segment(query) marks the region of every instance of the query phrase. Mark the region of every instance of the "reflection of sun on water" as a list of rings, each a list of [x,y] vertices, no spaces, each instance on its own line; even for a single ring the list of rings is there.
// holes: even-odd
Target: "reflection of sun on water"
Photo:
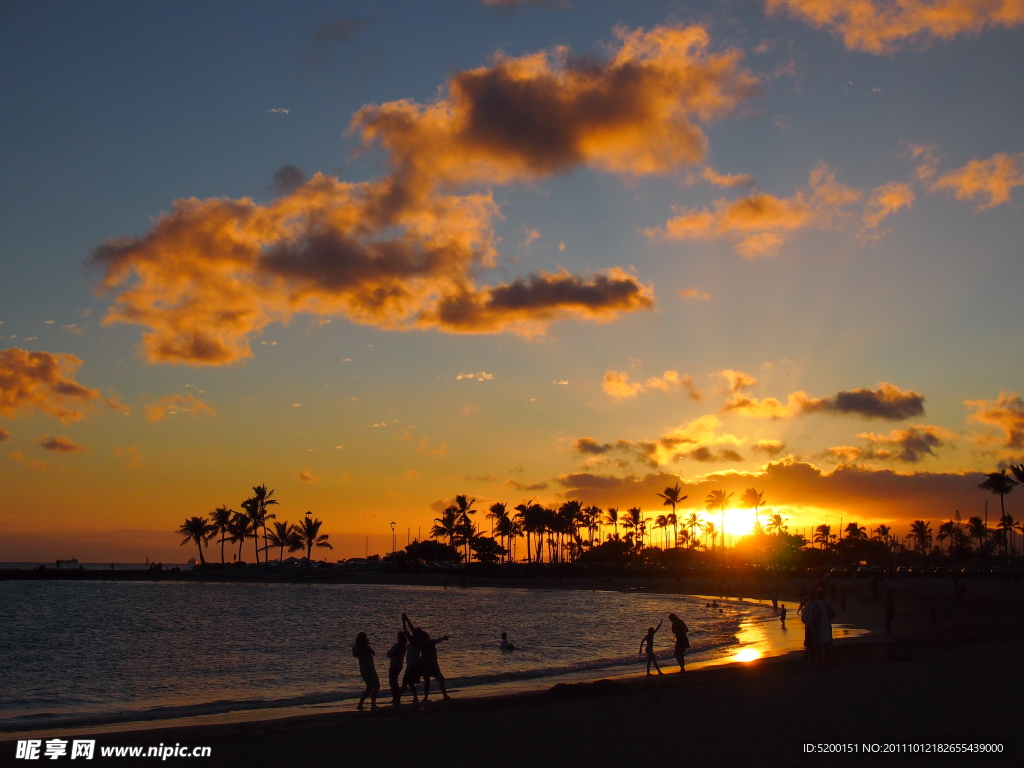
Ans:
[[[735,661],[744,662],[749,662],[760,658],[761,652],[752,648],[745,648],[738,651],[733,658]]]

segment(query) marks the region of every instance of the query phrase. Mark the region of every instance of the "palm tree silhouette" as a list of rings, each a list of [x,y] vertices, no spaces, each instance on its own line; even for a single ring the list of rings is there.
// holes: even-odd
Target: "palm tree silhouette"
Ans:
[[[689,497],[686,495],[681,495],[681,487],[678,482],[674,487],[666,488],[663,493],[656,494],[663,499],[663,505],[671,505],[672,509],[672,518],[669,524],[673,525],[674,529],[674,540],[678,538],[676,511],[676,506]]]
[[[237,556],[237,561],[242,562],[242,549],[245,540],[254,536],[252,529],[250,518],[245,514],[241,513],[236,513],[232,518],[227,527],[227,532],[226,541],[233,543],[238,543],[239,549]]]
[[[305,516],[300,523],[295,526],[295,530],[298,536],[300,547],[307,549],[307,561],[311,561],[311,551],[313,547],[333,549],[333,547],[328,541],[329,535],[319,533],[322,524],[321,520],[313,518],[311,512],[307,512]]]
[[[589,534],[591,549],[594,545],[595,533],[598,541],[600,541],[601,518],[602,510],[599,506],[592,506],[585,507],[584,512],[587,517],[587,526]]]
[[[758,516],[758,511],[760,507],[765,505],[764,491],[759,492],[753,487],[746,489],[740,501],[749,509],[753,509],[755,514],[755,524],[754,529],[756,533],[760,527]]]
[[[984,520],[979,516],[973,516],[968,519],[967,528],[968,536],[972,539],[977,539],[978,542],[979,554],[982,552],[985,540],[991,535],[991,530],[985,524]]]
[[[784,519],[781,514],[776,512],[769,517],[769,521],[766,526],[767,532],[777,534],[781,533],[786,528]]]
[[[283,554],[284,548],[288,548],[289,552],[293,552],[302,549],[304,545],[300,533],[296,526],[290,524],[286,521],[275,521],[267,539],[267,547],[275,547],[279,548],[279,564],[283,562]]]
[[[655,519],[653,529],[662,529],[663,533],[662,537],[665,549],[668,550],[668,544],[667,529],[669,525],[668,519],[666,515],[658,515]]]
[[[531,535],[535,528],[533,520],[535,513],[534,509],[536,505],[534,505],[532,499],[524,503],[519,504],[515,508],[517,512],[518,523],[521,531],[525,534],[526,539],[527,557],[527,563],[532,562],[532,556]]]
[[[229,509],[226,505],[222,505],[215,509],[211,516],[211,524],[214,529],[214,535],[220,534],[219,542],[221,546],[221,564],[225,563],[224,546],[229,530],[229,526],[237,511]]]
[[[628,509],[626,514],[621,521],[624,529],[631,530],[634,532],[633,537],[634,545],[638,552],[643,548],[643,537],[645,522],[643,518],[641,509],[638,507],[633,507]]]
[[[722,490],[714,490],[709,493],[705,500],[707,511],[713,511],[716,507],[721,509],[721,527],[723,550],[725,549],[725,537],[724,514],[726,506],[734,494],[732,493],[726,494],[723,488]]]
[[[857,522],[851,522],[844,528],[847,538],[860,539],[866,538],[866,529],[864,526],[860,526]]]
[[[828,548],[831,542],[831,526],[826,524],[822,524],[815,528],[813,542],[821,544],[823,549]]]
[[[604,519],[604,523],[613,526],[614,534],[614,540],[619,540],[618,528],[619,518],[619,511],[617,507],[609,507]]]
[[[458,512],[457,508],[453,506],[449,506],[443,510],[440,517],[434,520],[435,525],[431,529],[430,534],[432,538],[448,537],[449,546],[455,549],[455,539],[459,532],[459,525]]]
[[[578,529],[584,522],[584,509],[582,503],[577,500],[568,500],[559,507],[556,522],[556,528],[560,537],[564,535],[570,536],[575,549],[579,549],[582,542],[579,538]]]
[[[466,562],[470,562],[470,554],[469,543],[475,533],[475,527],[469,515],[475,515],[478,510],[472,509],[476,499],[470,499],[466,494],[455,496],[455,505],[458,516],[458,522],[460,527],[465,549]]]
[[[914,520],[910,528],[910,533],[915,539],[915,549],[919,551],[926,558],[931,548],[932,534],[930,521]]]
[[[691,549],[697,545],[697,537],[694,532],[697,531],[703,531],[704,525],[698,512],[692,512],[685,518],[684,527],[688,529],[690,533],[689,537]]]
[[[1007,470],[1003,468],[1000,472],[988,473],[985,481],[977,486],[981,489],[988,490],[1000,496],[1001,516],[1005,514],[1005,506],[1004,497],[1011,492],[1018,483],[1007,475]]]
[[[205,566],[205,558],[203,554],[203,547],[208,545],[209,540],[215,533],[215,528],[210,523],[205,516],[195,516],[187,518],[177,533],[186,537],[179,546],[187,544],[194,541],[198,549],[202,566]]]

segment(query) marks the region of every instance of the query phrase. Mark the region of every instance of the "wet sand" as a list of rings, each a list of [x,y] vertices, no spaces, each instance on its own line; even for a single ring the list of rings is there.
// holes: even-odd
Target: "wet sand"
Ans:
[[[885,636],[882,602],[873,600],[867,582],[846,581],[847,613],[836,620],[874,630],[870,635],[838,641],[830,667],[806,668],[800,654],[676,673],[674,664],[664,677],[639,678],[559,687],[545,692],[439,702],[418,708],[408,705],[375,713],[338,712],[272,720],[96,734],[98,745],[209,745],[214,756],[199,763],[206,766],[365,765],[408,762],[416,766],[626,765],[647,762],[696,765],[1013,765],[1024,759],[1020,730],[1024,673],[1019,662],[1024,614],[1023,590],[991,581],[972,583],[960,602],[954,601],[951,581],[896,581],[897,616],[892,637]],[[1005,742],[1017,757],[797,757],[796,744],[824,742]],[[800,581],[781,585],[780,599],[795,608]],[[0,734],[0,764],[15,764],[13,744]],[[97,759],[91,764],[146,765],[154,760]],[[795,615],[789,631],[803,631]]]

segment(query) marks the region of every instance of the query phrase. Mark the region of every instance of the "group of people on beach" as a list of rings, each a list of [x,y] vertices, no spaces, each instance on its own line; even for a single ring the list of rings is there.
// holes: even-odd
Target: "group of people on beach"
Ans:
[[[414,625],[404,612],[402,617],[402,630],[398,632],[396,642],[386,653],[389,663],[389,686],[392,692],[392,706],[398,706],[406,690],[411,690],[414,704],[419,702],[416,685],[423,679],[423,701],[428,701],[432,679],[437,680],[444,699],[449,701],[445,679],[439,668],[437,653],[437,645],[450,639],[448,635],[433,640],[426,630]],[[359,700],[357,710],[363,711],[366,698],[370,698],[372,711],[378,710],[376,701],[380,686],[374,660],[375,653],[365,632],[359,632],[351,653],[358,659],[360,675],[366,686]]]
[[[685,622],[672,612],[669,618],[675,640],[673,653],[681,672],[685,671],[685,651],[691,646],[687,637],[689,630]],[[663,620],[655,627],[649,627],[647,633],[641,641],[639,654],[646,654],[647,667],[646,672],[647,677],[651,675],[651,666],[653,665],[658,675],[664,674],[661,670],[654,652],[654,642],[655,636],[663,624]]]

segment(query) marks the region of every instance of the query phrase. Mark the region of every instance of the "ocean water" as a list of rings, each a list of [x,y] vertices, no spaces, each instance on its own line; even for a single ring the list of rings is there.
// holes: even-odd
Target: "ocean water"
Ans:
[[[727,658],[741,645],[770,647],[778,622],[764,604],[722,601],[717,609],[704,607],[710,598],[630,592],[321,584],[229,584],[146,582],[0,581],[0,731],[164,718],[343,702],[358,696],[363,687],[350,649],[359,630],[367,632],[375,649],[383,703],[388,702],[386,650],[395,642],[403,610],[435,638],[447,634],[452,638],[439,646],[439,662],[451,690],[464,693],[480,687],[548,686],[558,682],[644,672],[638,649],[647,627],[665,619],[655,646],[668,671],[675,669],[668,613],[677,612],[691,628],[689,658],[696,662]],[[518,650],[506,654],[498,648],[500,632],[505,631]]]

